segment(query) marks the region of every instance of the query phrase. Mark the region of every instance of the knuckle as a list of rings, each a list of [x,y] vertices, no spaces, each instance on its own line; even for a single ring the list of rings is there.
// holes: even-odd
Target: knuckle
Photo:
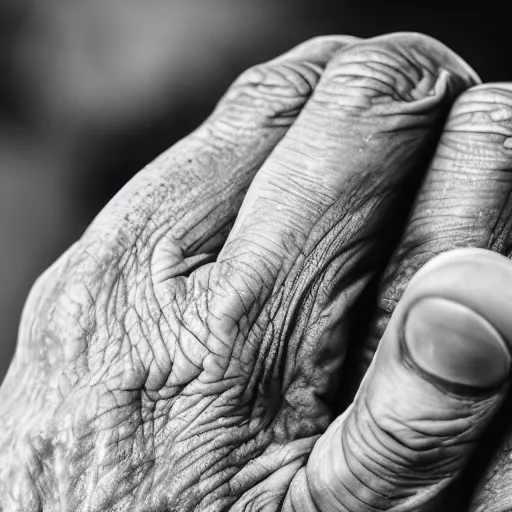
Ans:
[[[468,89],[458,98],[453,107],[446,131],[463,133],[476,140],[481,133],[482,140],[504,143],[512,134],[512,84],[485,84]]]
[[[392,34],[356,43],[340,51],[334,56],[326,70],[325,77],[320,88],[324,100],[334,102],[343,107],[351,107],[357,110],[381,110],[385,112],[389,110],[389,105],[416,103],[420,100],[429,100],[426,104],[420,102],[417,110],[428,112],[433,102],[440,102],[447,94],[452,84],[461,89],[460,83],[465,71],[458,69],[458,58],[440,43],[426,36],[419,34]],[[466,77],[468,87],[471,80]],[[425,109],[419,108],[423,104]]]
[[[472,88],[466,91],[455,101],[442,135],[432,167],[437,171],[456,171],[462,174],[463,180],[453,181],[453,187],[460,192],[464,192],[464,184],[471,186],[472,180],[478,179],[492,185],[496,178],[503,179],[509,173],[512,154],[512,86],[505,84],[488,84]]]
[[[311,62],[290,59],[285,61],[267,63],[255,66],[247,70],[237,79],[228,92],[222,104],[238,111],[255,113],[259,114],[259,122],[289,124],[304,105],[314,89],[320,78],[321,70],[319,66]],[[244,123],[248,122],[244,117]]]
[[[243,72],[233,84],[217,108],[224,113],[228,110],[233,114],[231,122],[246,125],[252,122],[267,124],[288,126],[303,107],[317,85],[326,64],[339,49],[358,41],[357,37],[338,35],[333,36],[319,36],[306,41],[277,58],[262,64],[256,65]]]

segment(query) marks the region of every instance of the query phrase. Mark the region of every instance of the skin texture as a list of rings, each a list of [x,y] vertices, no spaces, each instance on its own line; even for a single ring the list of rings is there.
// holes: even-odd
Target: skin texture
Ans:
[[[511,224],[512,161],[512,94],[511,84],[486,84],[469,90],[455,102],[423,184],[419,192],[405,233],[383,278],[379,298],[378,311],[371,334],[366,342],[362,365],[362,374],[368,366],[389,319],[411,278],[421,267],[436,255],[455,248],[476,247],[489,249],[509,257],[512,251]]]
[[[429,510],[459,475],[506,394],[505,375],[497,374],[486,383],[456,387],[422,372],[412,357],[403,357],[403,331],[416,300],[429,296],[450,299],[500,341],[502,350],[509,350],[512,328],[497,312],[512,303],[502,284],[512,282],[509,260],[487,251],[464,253],[423,269],[404,296],[384,334],[384,327],[411,277],[431,256],[456,247],[507,247],[508,180],[497,178],[508,166],[506,91],[495,96],[496,86],[473,86],[480,80],[467,64],[436,40],[417,34],[394,34],[364,41],[340,36],[317,38],[270,62],[247,71],[233,84],[209,119],[192,134],[159,157],[118,193],[80,238],[35,284],[24,310],[15,358],[0,392],[0,510],[5,511],[218,511],[222,510],[315,511]],[[343,362],[351,340],[352,308],[367,285],[385,266],[420,183],[422,187],[404,237],[383,282],[377,321],[359,359],[362,368],[383,334],[383,341],[352,406],[334,420]],[[480,293],[483,283],[494,283],[494,302]],[[464,176],[474,168],[477,179],[451,180],[454,169]],[[446,127],[426,178],[425,164]],[[461,350],[461,361],[469,361],[479,349],[477,343],[472,355]],[[429,323],[429,312],[410,317]],[[442,228],[454,231],[447,245]]]
[[[395,308],[414,274],[424,265],[437,255],[456,248],[475,247],[489,249],[510,258],[512,254],[511,235],[512,150],[512,86],[504,82],[473,87],[455,102],[423,184],[419,192],[404,235],[381,282],[377,310],[370,333],[357,355],[357,377],[354,382],[360,381],[370,362]],[[505,511],[511,507],[510,472],[508,458],[511,448],[509,435],[501,440],[500,454],[493,461],[472,508],[479,511]],[[502,437],[507,429],[506,411],[511,409],[508,403],[492,435]],[[490,450],[497,446],[486,446]],[[482,451],[482,459],[487,454]]]

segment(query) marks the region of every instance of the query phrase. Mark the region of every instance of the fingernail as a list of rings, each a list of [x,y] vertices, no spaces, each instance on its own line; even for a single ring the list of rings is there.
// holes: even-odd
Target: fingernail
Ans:
[[[407,316],[404,328],[404,341],[412,362],[425,372],[447,383],[481,389],[491,388],[502,384],[509,374],[511,359],[509,351],[501,335],[488,321],[473,310],[461,304],[442,298],[425,298],[413,304]]]

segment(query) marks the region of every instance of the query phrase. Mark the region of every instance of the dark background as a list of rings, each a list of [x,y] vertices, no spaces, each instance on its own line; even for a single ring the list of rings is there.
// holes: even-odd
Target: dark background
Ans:
[[[512,80],[512,24],[499,2],[485,2],[459,9],[454,2],[387,2],[380,0],[305,1],[243,0],[0,0],[0,318],[2,330],[0,341],[0,383],[7,368],[14,349],[21,308],[34,279],[78,237],[96,213],[129,178],[162,151],[191,131],[207,116],[226,87],[243,69],[277,55],[306,39],[319,34],[342,33],[366,37],[393,31],[421,31],[438,38],[468,60],[485,81]]]

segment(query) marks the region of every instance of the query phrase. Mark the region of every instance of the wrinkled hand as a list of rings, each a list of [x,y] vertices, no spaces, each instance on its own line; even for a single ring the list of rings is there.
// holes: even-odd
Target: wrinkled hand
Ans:
[[[458,57],[437,41],[417,34],[396,34],[363,41],[348,37],[325,37],[311,40],[279,58],[242,74],[203,125],[152,163],[121,190],[81,237],[35,284],[23,313],[17,351],[0,396],[0,503],[3,511],[170,511],[263,510],[310,511],[427,510],[460,473],[506,393],[510,357],[505,343],[512,341],[511,301],[512,263],[495,253],[473,250],[450,253],[425,266],[403,294],[413,274],[435,255],[457,247],[482,247],[509,254],[511,233],[512,86],[507,84],[478,85],[478,76]],[[378,314],[367,340],[353,339],[354,303],[387,262],[420,183],[421,188],[401,242],[386,273],[380,293]],[[333,422],[343,361],[350,344],[360,349],[360,368],[364,368],[388,324],[382,343],[353,404]],[[478,510],[503,510],[507,505],[505,494],[484,489],[475,502]],[[374,312],[369,309],[357,322],[370,322]],[[425,170],[442,131],[434,158]],[[493,473],[486,487],[493,490]]]

